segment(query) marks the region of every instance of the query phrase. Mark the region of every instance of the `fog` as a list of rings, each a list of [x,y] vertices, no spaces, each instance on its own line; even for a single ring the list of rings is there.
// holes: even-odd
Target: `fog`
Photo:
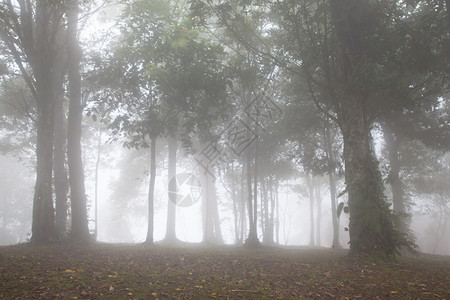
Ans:
[[[167,219],[173,200],[168,193],[168,183],[182,175],[190,176],[199,182],[196,197],[190,184],[175,195],[176,237],[185,243],[205,243],[206,227],[214,228],[215,243],[243,244],[251,230],[248,202],[256,204],[257,239],[264,243],[267,237],[266,231],[273,233],[273,244],[333,247],[333,216],[339,215],[338,225],[339,245],[349,248],[349,209],[345,182],[344,139],[344,123],[363,114],[369,154],[375,153],[377,165],[371,171],[379,171],[386,199],[394,211],[392,168],[397,161],[396,178],[402,193],[400,214],[406,213],[406,222],[421,252],[450,255],[450,203],[448,186],[450,165],[448,149],[448,86],[436,88],[441,79],[438,75],[428,82],[428,69],[434,67],[440,75],[439,63],[421,71],[399,68],[396,63],[403,60],[395,56],[393,73],[388,62],[376,60],[386,54],[375,54],[367,69],[386,65],[381,74],[374,71],[364,83],[356,82],[354,89],[366,103],[350,117],[341,119],[345,97],[331,98],[347,89],[348,82],[342,83],[342,74],[329,75],[323,66],[332,61],[329,70],[348,63],[335,53],[316,58],[316,48],[298,50],[291,42],[298,37],[297,45],[314,45],[331,24],[317,24],[317,32],[309,32],[311,25],[300,22],[297,26],[307,28],[305,36],[289,31],[290,25],[283,29],[288,16],[267,16],[258,33],[261,40],[272,38],[276,52],[267,54],[260,44],[244,36],[230,37],[210,24],[208,29],[193,26],[187,3],[179,2],[180,7],[171,8],[172,2],[133,2],[129,6],[112,1],[99,4],[93,0],[92,7],[86,6],[78,31],[84,60],[80,63],[83,97],[83,120],[82,155],[90,233],[101,243],[141,243],[146,241],[151,158],[149,142],[156,140],[156,172],[154,196],[154,238],[156,242],[164,241],[168,230]],[[23,243],[30,240],[34,189],[36,181],[36,121],[39,110],[26,87],[34,80],[25,81],[16,75],[21,70],[10,56],[2,54],[0,98],[0,125],[5,125],[0,134],[0,245]],[[393,90],[385,93],[399,94],[415,103],[426,103],[417,110],[397,102],[399,110],[392,112],[391,99],[383,94],[387,85]],[[176,176],[170,176],[168,136],[177,141]],[[358,90],[369,83],[382,82],[379,86],[370,86],[373,98]],[[399,69],[403,69],[397,85],[385,82]],[[68,93],[59,99],[63,116],[70,97]],[[404,48],[391,50],[379,49],[389,54],[412,52]],[[417,71],[419,77],[406,84],[402,80]],[[333,193],[329,176],[334,177],[337,190]],[[192,203],[182,204],[177,197],[187,197]],[[358,74],[359,64],[354,70],[346,70],[345,74]],[[66,231],[70,232],[70,209]],[[19,12],[21,8],[15,4],[11,8]],[[396,157],[392,159],[392,140]],[[357,122],[348,128],[362,125]]]
[[[105,154],[101,158],[98,187],[98,228],[97,241],[109,243],[140,243],[145,241],[147,225],[148,156],[145,150],[129,150],[122,148],[119,143],[114,144],[104,143],[102,147]],[[31,215],[33,194],[34,174],[31,162],[23,159],[19,160],[15,157],[0,155],[1,174],[0,205],[0,245],[7,245],[28,242],[31,231]],[[280,245],[310,245],[310,231],[309,200],[307,196],[306,187],[301,177],[294,177],[281,183],[278,193],[279,227],[275,237]],[[412,206],[413,213],[410,226],[420,251],[433,254],[450,255],[450,230],[446,218],[440,219],[425,210],[427,200],[417,200],[418,205]],[[155,190],[155,241],[162,241],[165,235],[168,197],[167,192],[167,170],[163,168],[167,163],[165,142],[161,139],[160,144],[158,165],[162,168],[158,171]],[[195,244],[202,242],[202,201],[198,201],[187,207],[177,206],[176,233],[179,240]],[[232,204],[231,196],[223,186],[222,179],[217,177],[217,189],[220,219],[224,243],[235,244]],[[331,247],[332,238],[331,205],[326,180],[322,179],[323,183],[320,187],[322,197],[320,242],[315,231],[315,246]],[[89,226],[93,235],[95,228],[94,175],[96,153],[85,151],[84,156],[86,163],[86,181],[88,200]],[[342,214],[340,220],[340,244],[348,249],[348,233],[345,229],[348,225],[348,215]],[[192,166],[192,159],[188,158],[179,159],[179,173],[189,171]],[[258,228],[258,236],[262,240],[261,228]],[[342,178],[339,182],[339,189],[343,189]],[[298,193],[298,187],[305,190]],[[316,218],[317,204],[314,204]]]

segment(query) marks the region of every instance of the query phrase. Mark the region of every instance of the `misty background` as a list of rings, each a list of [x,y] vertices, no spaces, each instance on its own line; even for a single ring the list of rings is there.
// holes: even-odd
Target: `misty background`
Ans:
[[[248,225],[245,217],[245,192],[239,176],[244,176],[246,151],[254,151],[259,178],[257,236],[263,242],[269,219],[273,226],[273,242],[282,245],[302,245],[331,247],[333,242],[333,218],[337,213],[331,203],[340,208],[338,228],[340,246],[348,248],[348,215],[343,170],[343,139],[336,125],[327,118],[321,118],[308,99],[308,85],[299,78],[290,78],[283,70],[247,53],[236,55],[231,49],[240,48],[231,41],[222,49],[216,49],[216,31],[212,36],[208,30],[179,37],[185,32],[177,27],[172,45],[181,57],[165,70],[158,65],[137,59],[165,26],[160,24],[168,12],[158,6],[148,14],[157,20],[149,26],[138,13],[139,7],[125,6],[110,1],[82,17],[80,39],[85,52],[83,78],[86,88],[82,128],[82,154],[86,188],[89,229],[98,241],[110,243],[140,243],[146,240],[148,215],[147,209],[151,159],[147,141],[139,140],[139,133],[121,132],[125,125],[140,127],[142,107],[154,105],[162,92],[153,86],[136,87],[141,68],[144,64],[151,76],[162,76],[160,84],[184,84],[162,79],[171,78],[170,67],[189,78],[192,70],[177,64],[197,50],[206,57],[199,67],[222,68],[211,60],[227,57],[227,64],[242,72],[223,87],[227,94],[224,101],[207,108],[206,102],[190,111],[191,103],[178,104],[164,111],[166,117],[174,120],[170,125],[183,121],[178,142],[177,173],[191,173],[202,180],[202,193],[206,193],[205,172],[196,159],[218,135],[223,148],[231,139],[220,135],[236,123],[239,116],[246,126],[251,123],[252,109],[261,103],[273,113],[268,121],[255,118],[253,130],[255,137],[241,152],[224,156],[225,163],[214,166],[214,193],[217,200],[220,234],[215,233],[218,243],[241,244],[247,235]],[[28,242],[31,234],[32,212],[36,168],[35,153],[36,136],[33,121],[36,110],[23,78],[2,74],[0,94],[0,167],[0,246]],[[450,256],[450,153],[432,146],[419,136],[412,138],[408,135],[398,147],[401,166],[399,174],[404,186],[409,226],[420,251]],[[167,187],[171,179],[168,174],[168,143],[166,135],[156,137],[156,175],[154,209],[154,240],[163,241],[166,234],[168,200]],[[188,207],[176,206],[176,237],[181,241],[199,243],[204,239],[202,217],[205,209],[201,199]],[[379,162],[387,199],[392,203],[392,191],[389,183],[391,166],[388,145],[389,133],[380,120],[372,129],[374,151]],[[431,110],[448,121],[449,100],[443,96],[434,96]],[[328,171],[330,155],[335,157],[333,174],[336,185],[335,199],[331,198]],[[148,97],[138,105],[126,103],[135,95],[137,89]],[[116,92],[114,78],[123,92],[116,103],[106,101]],[[202,85],[205,78],[199,77],[190,82],[212,92]],[[144,27],[143,38],[135,38],[140,25]],[[113,77],[125,71],[125,82]],[[151,54],[157,62],[162,48]],[[403,125],[399,132],[407,131],[409,124]],[[122,17],[124,10],[128,12],[129,20]],[[239,205],[243,205],[244,213],[237,212]],[[68,107],[68,99],[62,99],[63,106]],[[207,128],[212,132],[203,132],[197,128]],[[124,115],[134,116],[124,122]],[[145,29],[153,33],[146,36]],[[137,50],[125,46],[135,45]],[[104,82],[105,89],[98,88]],[[180,19],[187,16],[180,13]]]

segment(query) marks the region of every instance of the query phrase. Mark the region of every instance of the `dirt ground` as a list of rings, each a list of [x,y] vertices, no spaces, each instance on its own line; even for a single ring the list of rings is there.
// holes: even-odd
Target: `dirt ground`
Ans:
[[[0,299],[9,299],[193,299],[450,299],[450,256],[419,255],[414,257],[401,257],[395,262],[385,262],[375,263],[350,260],[346,251],[320,248],[272,248],[264,247],[253,250],[240,247],[204,247],[192,245],[174,246],[113,245],[97,244],[86,246],[75,246],[67,244],[44,246],[23,245],[0,247]]]

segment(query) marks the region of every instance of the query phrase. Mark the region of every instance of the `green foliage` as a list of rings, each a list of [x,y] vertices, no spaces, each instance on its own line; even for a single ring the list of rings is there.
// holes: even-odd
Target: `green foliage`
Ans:
[[[349,212],[349,208],[344,202],[340,202],[337,207],[336,211],[338,219],[339,218],[340,218],[342,212],[346,213],[347,215]]]
[[[226,81],[224,76],[223,47],[206,39],[200,31],[194,27],[188,17],[184,1],[161,1],[135,1],[131,4],[127,4],[123,17],[124,21],[120,27],[121,35],[114,43],[112,55],[108,58],[106,64],[100,63],[92,76],[97,79],[98,100],[96,107],[102,107],[106,115],[114,116],[110,123],[114,135],[122,135],[128,140],[127,145],[131,147],[148,147],[147,137],[154,138],[176,133],[181,128],[181,138],[186,138],[201,128],[209,128],[213,118],[218,116],[224,110]]]
[[[12,154],[18,157],[25,157],[34,156],[36,135],[35,131],[36,109],[35,103],[25,82],[19,77],[13,77],[4,80],[0,86],[0,125],[3,129],[0,138],[0,153],[5,154]]]

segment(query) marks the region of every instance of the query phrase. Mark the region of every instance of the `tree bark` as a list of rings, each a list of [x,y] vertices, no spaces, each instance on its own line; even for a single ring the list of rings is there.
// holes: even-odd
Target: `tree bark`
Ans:
[[[95,168],[95,189],[94,193],[95,209],[95,223],[94,236],[94,240],[98,240],[98,223],[99,225],[98,218],[98,205],[99,199],[98,195],[99,175],[100,166],[101,158],[101,153],[102,135],[102,129],[100,125],[98,129],[97,146],[97,152]]]
[[[339,224],[337,216],[336,193],[337,190],[336,185],[336,181],[334,175],[336,165],[335,158],[333,150],[333,144],[332,137],[330,131],[330,126],[327,119],[324,135],[325,145],[326,149],[326,153],[328,160],[328,175],[330,191],[330,196],[332,216],[333,233],[332,248],[342,248],[342,247],[339,241]]]
[[[314,247],[315,243],[315,229],[314,223],[315,225],[314,216],[314,191],[313,180],[312,175],[307,174],[307,179],[306,177],[308,187],[310,204],[309,206],[310,210],[310,238],[309,245]]]
[[[370,23],[370,1],[338,0],[329,0],[332,18],[336,35],[336,61],[339,85],[342,90],[339,98],[335,100],[336,110],[344,141],[345,179],[347,187],[350,216],[349,230],[350,238],[350,253],[354,255],[361,255],[391,257],[395,255],[398,243],[393,227],[391,214],[384,197],[381,175],[378,169],[378,163],[373,152],[370,132],[374,116],[367,106],[369,96],[356,81],[366,60],[363,50],[363,42],[370,26],[376,26],[376,22]]]
[[[244,241],[245,235],[247,231],[247,225],[246,218],[247,220],[246,207],[246,203],[245,180],[245,176],[246,172],[245,163],[243,163],[242,166],[240,180],[240,199],[239,203],[240,207],[239,212],[240,210],[240,227],[239,238],[238,240],[241,245]]]
[[[176,195],[177,191],[176,180],[176,172],[177,140],[175,137],[169,136],[168,139],[168,201],[167,222],[165,240],[169,242],[174,242],[177,240],[176,233],[176,205],[177,199]]]
[[[239,240],[239,217],[238,202],[238,198],[236,194],[235,175],[235,169],[233,161],[231,164],[231,168],[230,172],[231,172],[230,176],[231,180],[231,194],[233,207],[233,211],[234,231],[234,235],[235,243],[240,243]]]
[[[81,131],[82,113],[81,84],[80,63],[82,56],[82,51],[77,38],[78,26],[78,11],[79,9],[78,0],[71,0],[68,2],[67,15],[68,28],[67,32],[68,42],[67,40],[69,93],[70,100],[69,105],[68,128],[68,153],[69,175],[71,202],[72,224],[71,228],[70,239],[75,242],[87,242],[91,240],[88,224],[86,202],[87,202],[85,190],[83,164],[82,160],[81,139],[82,129]]]
[[[212,200],[213,195],[212,188],[213,180],[212,175],[205,171],[203,178],[203,201],[202,205],[203,217],[203,243],[213,243],[214,239],[214,223],[212,209]],[[211,167],[210,172],[215,172]]]
[[[251,247],[258,246],[260,243],[258,239],[257,232],[257,214],[255,213],[257,210],[257,204],[253,200],[258,198],[252,194],[256,191],[254,188],[254,181],[252,187],[252,178],[251,157],[251,151],[247,150],[246,172],[247,182],[247,196],[249,224],[249,229],[248,236],[245,242],[245,245]],[[258,179],[254,178],[253,179],[255,181]],[[256,174],[256,172],[253,173]]]
[[[57,239],[53,201],[52,177],[53,163],[54,128],[55,106],[62,83],[64,66],[63,41],[62,11],[58,4],[51,4],[46,1],[37,1],[35,18],[36,22],[35,35],[31,26],[33,20],[23,20],[23,25],[28,24],[26,31],[29,36],[30,41],[23,45],[34,73],[36,85],[37,127],[37,140],[36,144],[37,162],[35,191],[33,203],[32,242],[50,242]],[[26,4],[22,3],[24,16],[31,16],[31,12],[26,12]],[[35,41],[34,45],[31,41]]]
[[[150,177],[148,195],[148,219],[147,234],[145,244],[153,244],[154,240],[154,195],[156,176],[156,137],[152,137],[150,147]]]
[[[317,207],[316,218],[316,244],[317,246],[321,246],[321,220],[322,210],[321,206],[322,202],[322,199],[320,191],[320,184],[316,184],[314,188],[315,188],[315,194]]]
[[[65,114],[62,90],[55,106],[55,128],[54,151],[54,178],[55,200],[55,225],[57,234],[59,239],[64,239],[67,234],[67,218],[68,200],[67,196],[69,188],[68,183],[68,179],[66,165],[66,144],[67,140],[64,121],[65,119]]]
[[[214,233],[214,243],[219,244],[223,244],[223,238],[221,229],[221,225],[219,212],[218,205],[217,193],[216,189],[215,182],[214,180],[212,183],[212,196],[211,209],[213,219]]]
[[[399,216],[399,224],[396,224],[398,230],[404,233],[408,232],[407,212],[406,201],[406,196],[404,190],[403,183],[400,177],[400,173],[401,165],[399,155],[400,142],[390,127],[387,122],[383,122],[382,126],[386,147],[388,151],[388,155],[390,167],[387,182],[391,187],[393,207],[394,212]]]

